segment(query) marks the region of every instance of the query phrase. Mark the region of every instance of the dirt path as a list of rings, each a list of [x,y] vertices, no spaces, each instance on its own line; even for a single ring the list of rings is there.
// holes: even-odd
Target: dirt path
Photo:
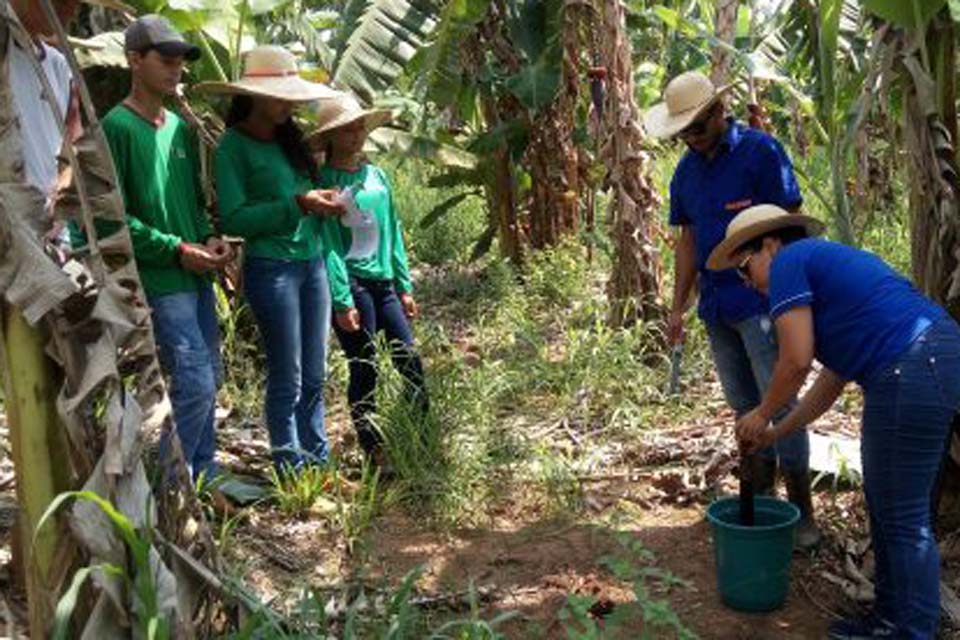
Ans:
[[[471,583],[496,589],[496,601],[486,609],[489,616],[505,610],[520,610],[526,618],[505,629],[509,638],[566,638],[566,634],[557,616],[571,594],[597,596],[605,613],[610,613],[619,605],[634,599],[630,586],[614,578],[601,561],[607,556],[623,556],[625,550],[615,531],[600,525],[537,521],[517,526],[502,514],[491,528],[460,531],[446,535],[420,528],[407,518],[395,517],[384,521],[370,538],[371,566],[395,580],[419,564],[426,567],[420,587],[429,592],[451,592]],[[618,527],[655,556],[651,563],[637,558],[638,563],[666,570],[688,583],[688,587],[675,587],[668,591],[650,582],[654,599],[666,597],[682,622],[702,638],[732,639],[802,639],[823,637],[829,618],[819,606],[842,606],[827,590],[816,595],[821,604],[816,606],[802,589],[811,561],[797,559],[790,598],[784,609],[767,615],[742,614],[723,607],[716,593],[713,550],[701,507],[680,508],[658,507],[650,511],[634,511]],[[637,620],[622,637],[632,637],[639,629]]]

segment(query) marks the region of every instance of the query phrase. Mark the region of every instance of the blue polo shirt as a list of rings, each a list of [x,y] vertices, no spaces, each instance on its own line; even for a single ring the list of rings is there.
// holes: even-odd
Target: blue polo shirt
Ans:
[[[790,309],[809,305],[813,315],[816,359],[845,379],[862,383],[893,362],[933,323],[945,316],[946,312],[915,289],[910,282],[873,254],[844,245],[819,239],[804,239],[783,247],[772,260],[769,279],[770,314],[775,319]]]
[[[696,240],[696,258],[700,285],[699,316],[708,324],[731,324],[767,311],[765,299],[753,289],[745,286],[735,270],[713,271],[706,269],[706,261],[713,249],[723,240],[730,221],[742,210],[758,204],[774,204],[789,210],[798,207],[802,199],[790,159],[779,142],[767,134],[729,119],[727,131],[713,160],[689,150],[679,162],[670,185],[670,225],[692,226]]]

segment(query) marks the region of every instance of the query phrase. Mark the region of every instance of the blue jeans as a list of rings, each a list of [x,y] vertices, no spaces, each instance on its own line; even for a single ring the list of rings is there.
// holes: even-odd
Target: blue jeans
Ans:
[[[265,414],[271,443],[273,464],[280,473],[301,467],[305,462],[324,463],[329,453],[324,425],[324,396],[326,345],[329,334],[331,307],[329,287],[323,260],[293,261],[250,257],[245,261],[244,272],[245,294],[257,322],[264,345],[267,363]]]
[[[170,395],[174,419],[186,463],[195,479],[203,472],[209,477],[217,473],[214,458],[216,443],[214,425],[217,388],[222,378],[219,335],[213,289],[207,285],[197,291],[172,293],[149,298],[159,359],[170,381]],[[161,438],[161,460],[166,461],[169,449],[168,436]]]
[[[351,292],[361,319],[361,330],[354,332],[347,332],[335,326],[338,339],[348,359],[350,376],[348,394],[352,420],[358,436],[358,442],[365,453],[370,454],[382,441],[382,437],[371,422],[370,417],[375,410],[375,392],[377,383],[376,350],[376,336],[379,330],[383,332],[390,346],[394,365],[404,378],[407,400],[424,413],[428,410],[422,363],[413,346],[413,334],[392,282],[351,278]]]
[[[931,494],[947,444],[953,417],[960,407],[960,328],[949,318],[930,326],[897,361],[862,383],[865,395],[861,449],[865,489],[876,563],[875,581],[876,591],[875,613],[897,625],[899,638],[926,639],[935,637],[940,614],[938,549],[931,522]]]
[[[739,418],[758,406],[771,380],[778,353],[775,328],[770,318],[760,314],[732,324],[706,324],[707,332],[721,384],[727,402]],[[778,457],[781,468],[789,472],[799,472],[807,470],[809,465],[809,437],[805,428],[777,441],[772,447],[759,452],[761,456],[772,459]],[[790,411],[788,406],[775,415],[774,423],[782,418]]]

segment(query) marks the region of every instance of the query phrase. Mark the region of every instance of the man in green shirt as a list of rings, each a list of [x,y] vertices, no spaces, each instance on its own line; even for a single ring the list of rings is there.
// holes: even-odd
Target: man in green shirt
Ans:
[[[213,233],[203,205],[196,136],[181,118],[164,107],[164,100],[176,92],[186,60],[196,60],[200,53],[158,15],[145,15],[130,25],[125,32],[125,48],[132,76],[131,93],[102,120],[121,186],[136,261],[151,309],[159,357],[170,379],[170,394],[176,427],[186,461],[194,477],[215,475],[214,453],[215,449],[214,414],[217,388],[221,372],[218,329],[210,273],[222,267],[231,258],[229,246]],[[161,444],[161,457],[166,458],[169,434],[165,434]]]

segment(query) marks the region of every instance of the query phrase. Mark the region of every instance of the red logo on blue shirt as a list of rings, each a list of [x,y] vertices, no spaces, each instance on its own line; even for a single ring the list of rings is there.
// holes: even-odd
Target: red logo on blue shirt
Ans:
[[[730,202],[724,205],[724,208],[728,211],[739,211],[747,208],[752,205],[752,199],[743,199],[736,201]]]

